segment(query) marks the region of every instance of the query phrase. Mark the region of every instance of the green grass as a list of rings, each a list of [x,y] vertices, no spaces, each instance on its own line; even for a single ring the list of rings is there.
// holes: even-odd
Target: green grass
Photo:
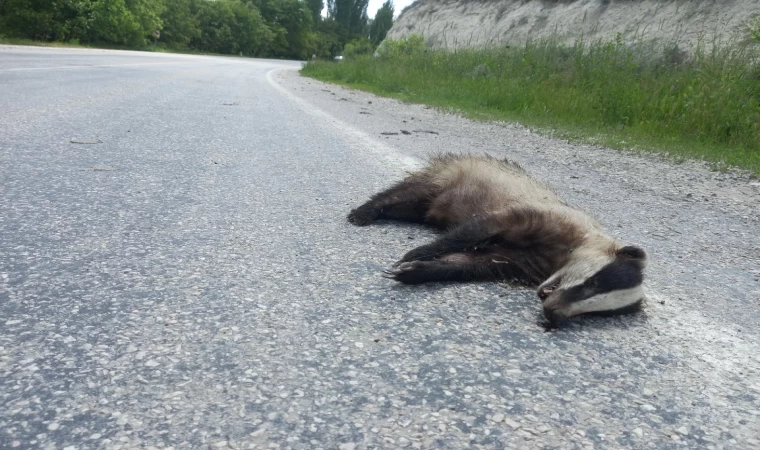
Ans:
[[[0,36],[0,44],[7,45],[13,45],[34,46],[47,47],[70,48],[83,48],[85,47],[77,43],[53,42],[49,42],[37,41],[29,39],[19,38],[12,38],[8,37]]]
[[[619,43],[598,43],[566,47],[549,41],[529,44],[517,48],[489,50],[396,52],[384,57],[364,56],[339,63],[325,62],[308,63],[302,70],[303,75],[404,100],[458,111],[475,118],[514,121],[566,138],[618,148],[663,152],[680,160],[688,158],[708,160],[717,168],[739,167],[760,176],[760,58],[750,47],[716,48],[711,52],[699,51],[687,58],[680,52],[644,48],[632,49]]]
[[[220,54],[209,52],[202,52],[185,48],[170,48],[160,43],[156,46],[149,44],[141,47],[112,45],[106,44],[81,44],[77,42],[41,41],[22,38],[12,38],[0,36],[0,45],[15,45],[45,47],[62,48],[108,49],[113,50],[142,51],[149,52],[164,53],[187,54],[193,55],[216,56],[231,57],[238,58],[242,56],[231,54]],[[246,55],[241,58],[248,58]]]

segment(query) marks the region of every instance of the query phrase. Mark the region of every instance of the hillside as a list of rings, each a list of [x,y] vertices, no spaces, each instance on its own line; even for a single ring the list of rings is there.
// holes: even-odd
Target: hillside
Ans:
[[[396,39],[412,34],[423,34],[429,47],[438,48],[488,47],[517,44],[526,40],[556,35],[570,44],[582,35],[586,40],[615,39],[619,34],[626,43],[642,38],[670,44],[676,43],[683,49],[693,48],[699,41],[708,45],[716,41],[737,43],[744,41],[748,34],[746,30],[751,18],[760,16],[760,3],[756,0],[643,0],[419,0],[403,11],[388,34],[389,38]]]

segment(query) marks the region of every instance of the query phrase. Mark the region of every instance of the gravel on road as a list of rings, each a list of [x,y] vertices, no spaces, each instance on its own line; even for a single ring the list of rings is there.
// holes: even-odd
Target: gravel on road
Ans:
[[[656,157],[575,144],[535,134],[519,125],[481,122],[300,77],[293,62],[87,50],[35,49],[2,46],[0,54],[0,447],[65,449],[202,448],[360,449],[371,448],[567,448],[748,449],[760,447],[760,371],[757,302],[760,297],[760,183],[741,173],[714,173],[698,162],[676,164]],[[614,236],[648,250],[648,308],[641,314],[619,318],[580,318],[559,331],[544,333],[539,302],[534,291],[495,283],[399,285],[380,276],[403,253],[435,236],[428,228],[388,223],[357,229],[344,220],[349,209],[421,164],[425,156],[436,151],[481,152],[512,158],[557,187],[564,197],[595,215]]]

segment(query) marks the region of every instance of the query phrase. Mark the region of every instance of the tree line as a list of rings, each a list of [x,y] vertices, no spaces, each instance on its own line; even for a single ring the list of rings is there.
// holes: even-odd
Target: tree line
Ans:
[[[327,0],[328,17],[321,16],[325,0],[0,0],[0,36],[37,40],[136,48],[157,45],[172,49],[252,56],[309,59],[314,53],[320,57],[332,57],[342,52],[348,42],[350,51],[370,52],[382,41],[393,22],[394,9],[391,0],[387,0],[378,11],[373,21],[367,15],[368,0]],[[154,35],[155,30],[160,32],[158,40]]]

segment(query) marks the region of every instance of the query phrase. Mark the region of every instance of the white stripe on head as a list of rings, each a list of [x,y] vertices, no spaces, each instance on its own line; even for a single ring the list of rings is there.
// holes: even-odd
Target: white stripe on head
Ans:
[[[608,264],[615,260],[607,254],[593,254],[591,255],[586,255],[582,258],[575,258],[575,260],[565,266],[559,273],[562,279],[559,289],[568,289],[582,284],[595,275]]]
[[[584,300],[569,303],[566,308],[560,310],[568,316],[573,316],[591,312],[610,311],[622,308],[631,305],[644,298],[644,290],[642,284],[632,288],[612,291],[596,295]]]

